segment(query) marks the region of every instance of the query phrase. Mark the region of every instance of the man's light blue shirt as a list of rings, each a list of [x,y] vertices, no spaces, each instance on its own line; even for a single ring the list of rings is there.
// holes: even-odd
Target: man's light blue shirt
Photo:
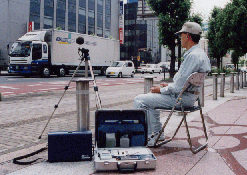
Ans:
[[[209,59],[205,52],[200,48],[199,44],[197,44],[184,53],[184,60],[181,65],[178,72],[175,75],[173,79],[174,83],[171,83],[166,87],[160,89],[161,94],[179,94],[183,87],[187,79],[192,73],[197,72],[209,72],[211,71],[211,67]]]

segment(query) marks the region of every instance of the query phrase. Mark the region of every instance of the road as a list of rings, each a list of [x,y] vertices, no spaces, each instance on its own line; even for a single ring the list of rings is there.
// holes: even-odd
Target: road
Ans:
[[[49,78],[29,78],[14,76],[4,76],[0,77],[0,91],[3,96],[7,96],[11,95],[22,94],[39,92],[43,92],[57,90],[63,90],[65,86],[67,86],[71,78],[72,77],[61,77],[53,76]],[[111,86],[124,84],[128,84],[143,83],[143,78],[141,77],[146,76],[151,74],[136,74],[134,78],[127,77],[123,78],[107,78],[104,76],[96,76],[96,81],[98,86]],[[164,74],[153,74],[151,75],[157,77],[157,80],[155,78],[155,81],[160,81],[162,79],[163,75]],[[75,88],[75,82],[70,83],[70,88]],[[92,85],[92,82],[90,82],[90,85]],[[74,77],[76,78],[74,79],[78,78],[80,77]]]

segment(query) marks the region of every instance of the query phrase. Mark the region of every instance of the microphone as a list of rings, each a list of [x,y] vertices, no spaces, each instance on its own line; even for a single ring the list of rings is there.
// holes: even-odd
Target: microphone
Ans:
[[[79,37],[76,39],[76,43],[80,45],[82,45],[84,42],[84,38],[83,37]]]

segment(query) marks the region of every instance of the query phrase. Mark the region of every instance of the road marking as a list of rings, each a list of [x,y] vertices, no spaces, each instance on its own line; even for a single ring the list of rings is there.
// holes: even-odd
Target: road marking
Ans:
[[[10,94],[15,92],[2,92],[2,94]]]
[[[9,88],[11,87],[5,86],[0,86],[0,88]]]
[[[100,84],[100,86],[107,86],[111,84],[108,83],[103,83],[105,84]]]
[[[38,86],[43,84],[35,84],[33,85],[27,85],[30,86]]]

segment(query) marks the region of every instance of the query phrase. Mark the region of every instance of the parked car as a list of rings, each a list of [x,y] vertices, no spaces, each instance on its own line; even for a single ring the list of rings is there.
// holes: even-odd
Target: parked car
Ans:
[[[247,67],[242,67],[239,69],[243,72],[247,72]]]
[[[142,69],[147,66],[145,65],[147,64],[143,64],[137,68],[136,71],[138,73],[142,73]]]
[[[155,73],[159,73],[159,75],[162,71],[162,68],[157,64],[147,64],[144,66],[142,65],[140,72],[144,74],[145,73],[151,73],[149,74]]]
[[[114,61],[112,65],[106,69],[106,77],[109,78],[111,76],[115,76],[121,78],[124,76],[129,76],[134,77],[135,70],[134,65],[132,61]]]

